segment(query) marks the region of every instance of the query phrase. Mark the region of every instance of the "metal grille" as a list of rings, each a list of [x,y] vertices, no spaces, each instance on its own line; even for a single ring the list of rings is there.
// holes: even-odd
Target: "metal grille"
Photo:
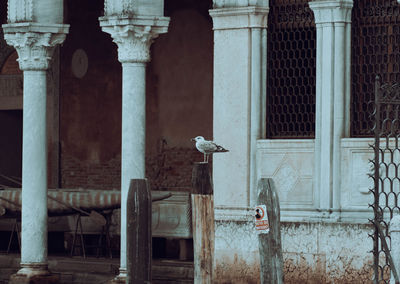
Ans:
[[[267,138],[312,138],[315,134],[315,77],[316,55],[316,33],[313,14],[308,5],[308,0],[270,0],[270,10],[268,20],[267,78]]]
[[[351,118],[351,136],[356,137],[371,136],[369,124],[371,123],[367,109],[367,103],[374,99],[374,77],[379,74],[383,81],[388,82],[400,81],[400,5],[395,0],[355,0],[352,12],[352,91]]]
[[[372,115],[371,118],[374,122],[372,129],[375,136],[375,143],[371,146],[374,151],[374,160],[370,160],[373,166],[373,172],[370,176],[374,181],[374,187],[371,191],[374,197],[374,203],[369,205],[374,209],[374,219],[370,221],[374,224],[375,231],[371,236],[373,240],[374,270],[374,283],[389,283],[390,275],[390,271],[394,268],[391,256],[388,248],[390,247],[390,238],[388,234],[389,222],[394,215],[400,213],[400,203],[398,199],[400,194],[400,146],[399,142],[400,138],[400,84],[386,84],[381,86],[377,77],[375,81],[374,101],[369,104]]]

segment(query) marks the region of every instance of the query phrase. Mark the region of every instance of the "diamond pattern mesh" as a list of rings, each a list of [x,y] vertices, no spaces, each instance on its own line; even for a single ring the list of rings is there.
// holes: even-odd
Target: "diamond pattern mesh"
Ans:
[[[374,218],[372,222],[375,228],[374,233],[369,236],[373,238],[374,272],[374,283],[389,283],[390,273],[392,267],[390,252],[389,222],[394,215],[398,215],[400,211],[399,194],[400,196],[400,146],[399,142],[400,136],[400,84],[384,84],[381,87],[377,78],[374,100],[375,104],[369,104],[374,106],[371,110],[371,118],[375,120],[372,129],[375,134],[375,143],[371,146],[374,151],[374,159],[370,161],[373,167],[373,171],[370,176],[374,181],[374,186],[371,190],[375,201],[370,205],[374,211]]]

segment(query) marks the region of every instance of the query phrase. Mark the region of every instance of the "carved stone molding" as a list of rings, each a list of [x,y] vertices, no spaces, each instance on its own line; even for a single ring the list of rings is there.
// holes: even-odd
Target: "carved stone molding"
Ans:
[[[64,41],[69,28],[69,25],[37,25],[30,23],[19,23],[15,24],[11,24],[3,25],[4,37],[8,45],[13,46],[17,51],[19,57],[18,59],[19,65],[21,70],[47,70],[55,47]]]
[[[128,16],[139,15],[158,16],[162,16],[164,11],[164,0],[133,0],[135,1],[129,0],[104,0],[104,12],[105,16],[119,16],[123,15]]]
[[[8,0],[8,23],[16,23],[29,22],[61,24],[63,21],[63,0]]]
[[[167,32],[169,18],[165,18],[161,21],[155,19],[147,18],[145,21],[125,18],[121,19],[104,17],[100,19],[100,25],[105,33],[109,33],[118,47],[118,60],[122,63],[134,62],[143,63],[150,61],[150,46],[153,41],[159,34]]]
[[[267,29],[269,8],[267,7],[259,7],[251,6],[249,7],[221,8],[209,10],[209,13],[213,20],[213,29],[216,30],[239,29],[258,28]]]
[[[9,0],[8,3],[8,18],[9,22],[21,22],[25,21],[28,22],[33,20],[33,4],[32,0]]]
[[[251,6],[258,7],[269,7],[269,0],[213,0],[213,7],[214,9],[219,8],[224,8],[243,7]]]
[[[128,14],[133,14],[134,10],[134,3],[133,1],[125,0],[118,0],[120,1],[112,0],[105,0],[104,3],[104,9],[105,15],[109,16],[113,15],[124,14],[130,15]]]

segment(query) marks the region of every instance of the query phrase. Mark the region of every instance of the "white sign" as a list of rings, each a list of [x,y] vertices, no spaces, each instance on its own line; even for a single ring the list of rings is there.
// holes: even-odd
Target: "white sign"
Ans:
[[[265,234],[269,233],[270,229],[269,222],[268,218],[266,205],[259,205],[255,207],[255,224],[256,232],[259,234]]]

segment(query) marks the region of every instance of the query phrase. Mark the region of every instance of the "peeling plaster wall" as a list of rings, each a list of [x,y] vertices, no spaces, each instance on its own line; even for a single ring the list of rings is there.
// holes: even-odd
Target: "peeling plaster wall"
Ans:
[[[372,271],[369,266],[372,262],[372,256],[369,252],[372,248],[372,241],[367,234],[372,232],[372,227],[367,225],[329,223],[300,223],[286,222],[281,224],[282,241],[284,262],[284,283],[367,283],[372,276]],[[259,283],[259,264],[258,241],[257,237],[254,233],[254,226],[252,222],[222,221],[216,221],[216,261],[215,266],[217,283]]]
[[[258,241],[257,235],[254,232],[254,226],[252,222],[216,221],[215,228],[215,278],[217,283],[259,283],[259,264]]]

